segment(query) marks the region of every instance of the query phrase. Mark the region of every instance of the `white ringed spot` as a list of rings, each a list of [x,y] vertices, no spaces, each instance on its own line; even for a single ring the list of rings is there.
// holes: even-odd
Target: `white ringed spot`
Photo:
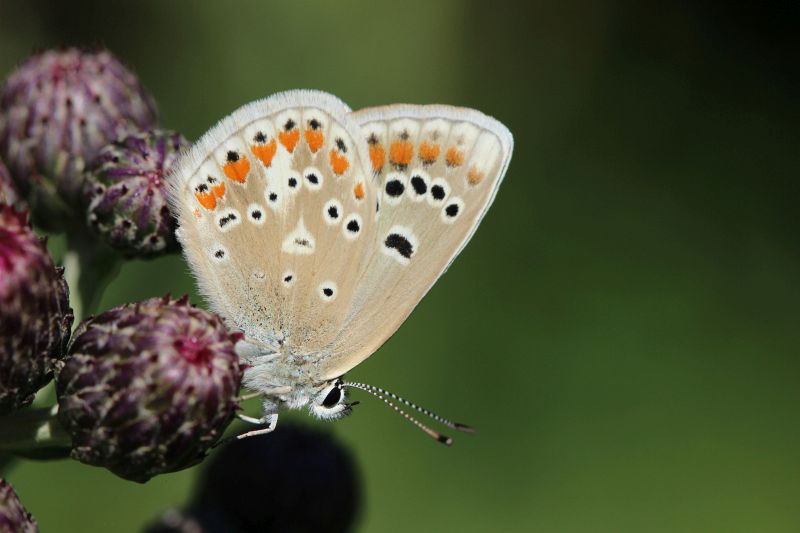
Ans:
[[[322,187],[323,181],[323,176],[321,172],[317,168],[313,167],[308,167],[303,171],[303,175],[305,182],[305,184],[308,189],[312,191],[318,191]]]
[[[343,207],[341,202],[335,198],[328,201],[323,207],[322,211],[323,217],[327,225],[332,226],[339,224],[343,216]]]
[[[415,169],[410,173],[410,177],[407,189],[408,194],[411,200],[415,202],[419,202],[424,200],[428,192],[431,181],[431,179],[428,173],[421,169]]]
[[[396,225],[391,227],[385,238],[381,249],[384,254],[394,259],[402,265],[408,265],[412,257],[417,253],[418,243],[418,239],[411,229],[404,226]]]
[[[343,222],[343,226],[342,230],[345,237],[349,240],[355,240],[361,232],[363,228],[363,222],[361,216],[357,213],[352,213],[345,218]]]
[[[338,289],[336,283],[332,281],[325,281],[320,284],[318,288],[321,299],[326,302],[330,302],[336,299],[338,293]]]
[[[430,184],[427,200],[428,204],[435,207],[441,206],[445,201],[451,192],[451,188],[448,182],[443,178],[439,177],[432,180]]]
[[[407,185],[407,177],[404,173],[398,172],[392,172],[387,175],[384,185],[383,194],[386,204],[394,205],[399,204],[401,201]]]
[[[464,201],[459,197],[453,197],[450,198],[442,209],[441,214],[441,221],[447,224],[453,224],[460,216],[464,207]]]
[[[224,233],[229,231],[241,223],[241,218],[239,213],[236,209],[230,208],[226,208],[216,215],[215,220],[216,225],[219,230]]]
[[[255,225],[263,225],[266,219],[266,213],[264,207],[257,203],[251,203],[247,209],[247,213],[249,221]]]

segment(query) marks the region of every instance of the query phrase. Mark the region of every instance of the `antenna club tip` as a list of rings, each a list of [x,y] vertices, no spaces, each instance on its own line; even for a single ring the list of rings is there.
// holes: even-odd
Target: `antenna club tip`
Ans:
[[[447,446],[452,446],[453,442],[453,439],[445,435],[440,434],[437,438],[438,442],[445,444]]]
[[[454,423],[454,426],[457,430],[468,433],[475,433],[475,429],[472,427],[468,425],[459,423]]]

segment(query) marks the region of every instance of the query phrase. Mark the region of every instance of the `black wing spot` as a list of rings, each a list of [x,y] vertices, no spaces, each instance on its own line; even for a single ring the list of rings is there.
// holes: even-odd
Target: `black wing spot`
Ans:
[[[310,173],[306,175],[306,179],[311,183],[315,185],[319,183],[319,179],[317,175],[314,173]]]
[[[346,153],[347,152],[347,148],[342,138],[337,138],[335,142],[337,147],[342,153]]]
[[[388,195],[392,197],[397,197],[403,194],[405,187],[401,181],[397,180],[389,180],[385,186],[385,190]]]
[[[357,220],[354,219],[349,221],[346,226],[347,230],[353,233],[358,233],[360,230],[360,226]]]
[[[233,213],[231,213],[226,216],[220,218],[218,223],[220,228],[224,227],[229,223],[234,221],[237,220],[237,216]]]
[[[273,192],[269,194],[268,199],[272,202],[276,202],[278,198],[278,195],[274,192]]]
[[[208,186],[205,184],[199,184],[195,189],[196,191],[200,193],[204,193],[208,191]]]
[[[449,205],[445,208],[445,212],[448,217],[454,217],[458,214],[459,210],[459,205],[454,203]]]
[[[323,294],[328,297],[330,297],[332,296],[334,292],[332,288],[328,287],[324,287],[322,290]]]
[[[255,135],[253,139],[255,143],[262,144],[266,142],[266,136],[263,132],[259,131],[255,134]]]
[[[288,131],[294,128],[296,124],[292,118],[288,119],[284,126],[285,130]]]
[[[445,192],[444,188],[440,185],[435,185],[431,187],[431,194],[434,199],[438,201],[444,200],[445,196]]]
[[[292,177],[291,176],[288,180],[288,184],[290,188],[294,188],[296,187],[298,183],[296,178]]]
[[[289,283],[293,278],[293,276],[292,275],[288,275],[283,278],[283,280],[284,282]]]
[[[321,126],[320,122],[316,119],[311,119],[309,122],[309,124],[312,130],[316,130],[320,128]]]
[[[396,233],[392,233],[387,236],[384,244],[388,248],[397,250],[399,254],[407,259],[411,257],[414,252],[412,243],[405,237]]]
[[[226,158],[228,162],[234,163],[238,161],[240,157],[238,153],[235,151],[228,151],[227,154]]]
[[[333,219],[338,219],[339,215],[337,207],[333,205],[329,207],[327,211],[329,216]]]
[[[262,214],[260,210],[253,210],[251,213],[252,218],[255,220],[260,220],[262,216]]]
[[[224,257],[225,253],[223,250],[219,249],[220,250],[215,251],[214,256],[219,259],[221,259]]]
[[[367,140],[368,144],[373,145],[378,144],[379,141],[377,137],[373,132],[368,138]]]
[[[417,195],[424,195],[427,191],[427,185],[424,179],[420,176],[417,175],[412,177],[410,181],[413,189]]]

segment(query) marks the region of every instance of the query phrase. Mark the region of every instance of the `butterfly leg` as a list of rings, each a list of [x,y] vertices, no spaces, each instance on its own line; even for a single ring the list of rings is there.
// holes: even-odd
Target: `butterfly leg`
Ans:
[[[266,415],[260,419],[244,416],[246,415],[237,415],[241,420],[258,425],[267,424],[267,427],[260,429],[247,432],[236,436],[237,441],[242,439],[265,434],[272,432],[276,426],[278,418],[278,413],[274,413],[272,414]]]

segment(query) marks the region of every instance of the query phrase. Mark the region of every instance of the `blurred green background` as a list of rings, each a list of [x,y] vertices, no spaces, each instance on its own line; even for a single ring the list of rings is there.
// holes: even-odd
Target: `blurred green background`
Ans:
[[[516,137],[515,155],[497,200],[469,246],[394,337],[349,377],[389,388],[479,429],[475,436],[460,436],[451,450],[431,442],[376,401],[365,400],[352,418],[324,426],[344,441],[360,465],[365,494],[360,531],[737,532],[800,530],[800,360],[799,98],[796,56],[798,9],[765,6],[744,9],[623,2],[563,2],[548,6],[525,2],[146,2],[82,2],[0,1],[0,73],[7,73],[35,48],[78,43],[104,43],[136,71],[160,103],[161,122],[193,139],[241,104],[286,88],[319,88],[337,94],[354,108],[395,102],[447,103],[478,108],[506,123]],[[136,486],[97,468],[63,462],[19,464],[9,477],[45,532],[136,531],[162,511],[186,502],[200,467]],[[183,260],[177,256],[150,262],[129,262],[104,297],[103,307],[166,293],[189,293],[200,303]],[[319,425],[300,412],[292,419]]]

